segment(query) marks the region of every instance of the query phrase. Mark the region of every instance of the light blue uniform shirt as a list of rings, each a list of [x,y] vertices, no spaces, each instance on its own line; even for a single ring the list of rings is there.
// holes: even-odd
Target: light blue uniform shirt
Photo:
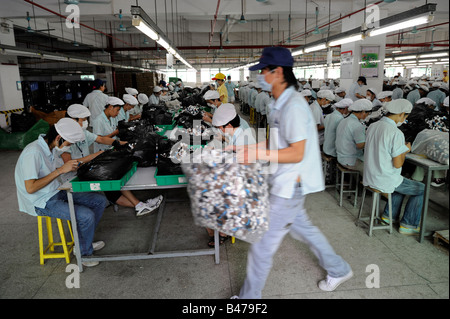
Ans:
[[[41,189],[31,194],[26,191],[25,184],[25,180],[39,179],[45,177],[56,169],[54,161],[55,159],[47,144],[44,139],[44,133],[38,137],[38,139],[26,146],[19,157],[18,161],[15,168],[15,181],[16,185],[18,202],[20,211],[27,213],[33,216],[37,216],[34,207],[45,208],[47,201],[57,193],[61,184],[57,178]]]
[[[421,98],[421,96],[418,89],[416,89],[412,91],[407,95],[407,100],[410,101],[413,106],[414,106],[417,101]]]
[[[156,96],[153,94],[152,94],[149,99],[149,103],[147,104],[152,105],[159,105],[160,101],[160,99]],[[175,92],[177,92],[176,90]]]
[[[118,123],[116,119],[117,118],[112,118],[108,119],[104,112],[94,120],[93,127],[93,133],[100,136],[105,136],[110,134],[114,132],[117,128]],[[106,150],[111,148],[111,146],[109,145],[100,144],[95,142],[94,145],[94,152],[97,152],[101,150]],[[117,135],[112,138],[117,139]]]
[[[436,105],[435,110],[438,111],[442,109],[442,106],[444,101],[446,97],[445,93],[440,90],[441,89],[437,89],[433,91],[429,93],[428,93],[427,97],[435,101]]]
[[[236,130],[233,135],[232,140],[232,144],[235,146],[251,145],[256,144],[256,141],[252,133],[252,130],[248,128],[243,130],[242,126],[241,126],[236,129]]]
[[[124,120],[126,121],[124,122],[128,122],[130,117],[130,115],[129,111],[125,111],[123,107],[122,106],[117,117],[117,122]]]
[[[350,114],[350,115],[341,121],[338,126],[336,133],[336,143],[337,159],[340,164],[345,165],[351,166],[355,166],[357,159],[364,160],[364,155],[363,150],[356,147],[356,144],[363,143],[365,142],[365,128],[354,114]]]
[[[247,121],[245,120],[240,116],[239,115],[240,119],[240,127],[245,130],[246,129],[250,128],[250,127]]]
[[[228,94],[229,98],[230,96],[234,96],[234,89],[236,86],[233,82],[229,82],[227,81],[226,80],[225,85],[227,89]]]
[[[348,92],[345,97],[345,98],[349,98],[353,100],[354,101],[356,101],[360,98],[356,97],[356,93],[361,94],[360,88],[361,88],[357,82],[356,82],[352,84]]]
[[[103,112],[108,101],[108,96],[101,91],[99,90],[94,90],[86,96],[83,102],[84,106],[88,107],[91,113],[90,119],[91,127],[92,125],[92,121],[99,115]]]
[[[271,164],[276,166],[275,171],[269,176],[270,193],[280,197],[291,199],[293,197],[298,177],[301,177],[302,190],[305,195],[310,193],[322,191],[325,188],[320,155],[317,130],[309,105],[295,88],[291,86],[284,91],[273,103],[270,108],[269,124],[271,129],[269,147],[272,150],[278,150],[287,148],[291,144],[304,140],[306,140],[303,160],[298,163],[285,163]]]
[[[403,133],[397,127],[395,122],[387,117],[384,117],[369,126],[367,133],[365,148],[364,161],[365,167],[363,177],[363,184],[379,190],[386,193],[392,193],[403,181],[401,174],[402,168],[395,168],[393,165],[393,158],[398,156],[408,151],[408,147],[405,144],[405,138]]]
[[[334,110],[333,112],[325,117],[324,124],[325,127],[324,132],[324,137],[323,150],[325,154],[335,157],[337,157],[336,147],[335,142],[336,144],[336,131],[339,124],[344,118],[344,117],[338,110]]]
[[[254,107],[254,100],[256,96],[259,93],[255,90],[257,89],[252,88],[249,92],[248,97],[248,104],[252,107]]]

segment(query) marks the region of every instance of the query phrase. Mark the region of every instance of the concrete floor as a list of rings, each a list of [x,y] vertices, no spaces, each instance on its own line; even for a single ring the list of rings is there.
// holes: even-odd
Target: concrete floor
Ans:
[[[39,264],[37,221],[35,217],[19,212],[14,179],[14,167],[20,152],[12,151],[1,151],[0,204],[0,299],[83,298],[210,299],[226,299],[238,293],[246,275],[246,261],[249,244],[238,240],[234,245],[229,241],[220,248],[221,260],[219,265],[214,264],[213,256],[187,257],[146,260],[103,262],[92,268],[86,268],[80,275],[80,288],[66,288],[66,280],[72,273],[66,270],[67,264],[61,259],[47,260],[43,266]],[[351,265],[355,276],[332,293],[322,292],[316,285],[326,275],[314,256],[304,244],[286,236],[275,257],[274,264],[263,293],[263,298],[274,299],[404,299],[449,299],[449,263],[448,246],[433,246],[433,237],[429,236],[420,244],[416,238],[399,234],[396,227],[392,235],[384,230],[376,230],[372,238],[367,235],[366,229],[355,226],[354,222],[358,212],[347,199],[339,208],[333,188],[307,197],[306,206],[311,219],[321,229],[337,252]],[[98,255],[146,252],[151,239],[156,214],[137,219],[132,210],[121,208],[117,213],[109,206],[105,211],[96,233],[95,239],[106,241],[106,246]],[[208,238],[205,230],[193,224],[188,202],[166,203],[166,209],[156,250],[180,250],[194,248],[206,248]],[[445,186],[432,190],[427,227],[431,234],[436,230],[449,229],[449,189]],[[367,288],[366,281],[371,274],[370,265],[375,265],[379,268],[380,288]],[[185,190],[167,192],[168,198],[187,199]],[[157,195],[148,191],[134,192],[138,198],[144,199]],[[76,261],[73,256],[71,261],[74,265]],[[369,209],[370,199],[365,206]]]

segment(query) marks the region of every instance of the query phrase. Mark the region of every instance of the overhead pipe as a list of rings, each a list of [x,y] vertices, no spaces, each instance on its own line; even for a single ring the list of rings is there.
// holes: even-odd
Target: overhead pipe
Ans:
[[[32,0],[23,0],[26,2],[32,5],[44,10],[57,16],[64,19],[72,22],[72,20],[68,18],[68,17],[61,14],[45,7],[37,3]],[[96,29],[80,22],[79,25],[89,29],[96,32],[100,33],[110,38],[123,43],[130,47],[137,48],[126,42],[102,31]]]
[[[214,19],[212,23],[211,33],[210,33],[208,49],[207,48],[207,53],[209,53],[210,47],[212,42],[213,34],[214,36],[214,31],[217,20],[219,8],[221,0],[218,0],[217,5],[216,11],[214,17]]]
[[[349,17],[360,12],[364,11],[365,9],[375,5],[377,5],[384,2],[385,1],[378,1],[378,2],[371,4],[361,9],[354,12],[348,14],[339,18],[329,22],[323,25],[318,27],[320,29],[327,26]],[[306,32],[302,34],[291,38],[291,41],[295,39],[299,38],[305,35],[307,35],[315,30],[316,29],[311,29],[311,30]],[[284,43],[286,42],[284,39],[282,43]]]

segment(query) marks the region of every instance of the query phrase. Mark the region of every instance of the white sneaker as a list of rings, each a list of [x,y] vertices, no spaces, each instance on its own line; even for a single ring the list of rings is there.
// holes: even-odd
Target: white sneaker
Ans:
[[[96,241],[98,242],[93,242],[92,244],[94,252],[95,251],[97,251],[105,247],[105,243],[102,241]]]
[[[97,261],[86,261],[82,262],[82,265],[86,267],[93,267],[98,265],[100,263]]]
[[[158,196],[152,199],[148,199],[145,203],[147,204],[151,207],[155,206],[158,207],[159,207],[163,199],[163,196],[161,195]]]
[[[230,299],[240,299],[238,295],[232,295],[234,296],[230,297]]]
[[[351,270],[348,274],[342,277],[336,278],[331,277],[327,275],[326,279],[319,282],[318,286],[321,290],[330,292],[333,291],[341,284],[353,277],[353,273]]]
[[[154,211],[157,207],[152,206],[154,207],[148,205],[148,204],[140,202],[135,208],[136,213],[136,217],[140,217],[148,214]]]

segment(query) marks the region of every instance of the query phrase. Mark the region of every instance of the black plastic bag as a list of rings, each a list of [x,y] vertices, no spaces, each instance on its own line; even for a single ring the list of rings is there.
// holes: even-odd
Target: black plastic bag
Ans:
[[[133,143],[139,141],[142,137],[154,132],[154,127],[149,121],[145,120],[141,120],[135,121],[130,122],[120,121],[118,124],[119,133],[118,137],[119,137],[121,141],[126,141],[129,143]]]
[[[155,133],[150,133],[146,135],[141,137],[132,147],[132,153],[138,163],[138,167],[147,167],[156,165],[156,161],[158,150],[158,143],[164,138]]]
[[[81,166],[77,171],[78,180],[86,181],[120,180],[132,167],[134,160],[135,160],[128,150],[123,150],[119,151],[113,150],[107,150],[89,162]]]

